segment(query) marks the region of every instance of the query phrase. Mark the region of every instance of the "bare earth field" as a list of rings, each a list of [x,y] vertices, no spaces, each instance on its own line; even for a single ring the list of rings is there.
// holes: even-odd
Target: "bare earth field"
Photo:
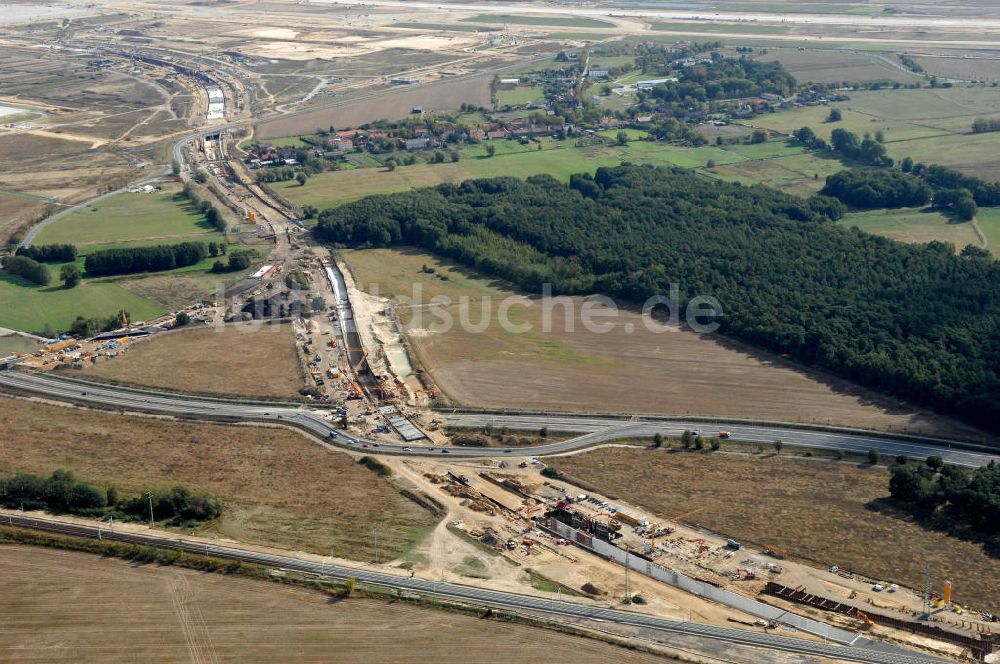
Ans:
[[[341,127],[352,127],[379,119],[397,120],[410,116],[413,106],[421,106],[425,111],[454,109],[463,103],[471,103],[478,106],[490,104],[490,92],[491,76],[485,75],[479,77],[449,81],[416,87],[411,90],[397,91],[390,95],[385,95],[313,110],[294,115],[261,122],[256,129],[255,136],[262,139],[302,134],[330,126]]]
[[[740,541],[783,548],[793,556],[825,566],[834,564],[868,576],[920,588],[923,583],[925,566],[930,564],[935,578],[953,580],[957,600],[969,607],[996,610],[1000,605],[1000,560],[987,556],[980,546],[925,529],[907,520],[872,511],[866,504],[888,495],[888,474],[883,468],[816,460],[744,457],[705,452],[668,452],[615,448],[563,457],[553,461],[557,468],[623,499],[642,505],[656,514],[668,518],[693,511],[687,521]]]
[[[596,664],[607,662],[658,662],[663,658],[533,627],[491,622],[487,626],[477,617],[359,598],[335,603],[321,593],[259,581],[201,573],[178,568],[141,565],[80,553],[14,545],[0,546],[0,564],[6,576],[5,605],[0,615],[5,628],[0,635],[0,660],[28,662],[65,660],[113,662],[162,661],[319,662],[353,663],[434,661],[448,664],[452,662],[547,661],[554,652],[573,652],[573,662]],[[108,610],[114,615],[114,629],[107,629]],[[489,629],[490,639],[482,638],[484,629]]]
[[[250,397],[293,398],[304,384],[294,344],[294,333],[290,325],[262,325],[251,327],[235,325],[220,327],[213,325],[163,333],[136,343],[125,355],[90,366],[84,372],[85,378],[177,391]]]
[[[551,332],[544,332],[542,303],[523,300],[508,311],[512,324],[530,323],[532,330],[522,334],[505,331],[496,319],[502,299],[513,294],[498,285],[417,250],[369,250],[347,252],[343,255],[361,287],[384,297],[411,296],[413,283],[422,284],[424,303],[439,294],[457,301],[462,295],[474,298],[468,319],[474,326],[481,321],[481,298],[489,297],[489,324],[479,333],[455,323],[448,332],[431,332],[441,318],[424,308],[419,322],[411,309],[402,313],[410,345],[418,363],[452,402],[468,406],[685,415],[693,414],[820,423],[953,435],[968,428],[937,416],[924,414],[850,384],[799,369],[774,356],[747,349],[716,335],[697,335],[688,331],[659,333],[646,330],[639,314],[623,310],[609,334],[590,332],[582,325],[580,299],[573,299],[576,315],[568,326],[562,306],[552,308]],[[459,319],[458,304],[446,308],[456,323]],[[435,275],[421,272],[424,264],[436,268]]]
[[[297,433],[286,429],[204,424],[128,416],[38,403],[0,397],[0,473],[29,472],[47,475],[62,467],[73,471],[79,479],[99,486],[116,485],[125,496],[152,487],[183,485],[194,491],[208,491],[223,500],[223,515],[219,523],[207,527],[200,535],[216,535],[238,541],[366,561],[375,558],[370,528],[379,523],[379,548],[383,559],[398,554],[419,541],[436,520],[430,513],[399,494],[394,485],[360,466],[350,456],[325,448]]]

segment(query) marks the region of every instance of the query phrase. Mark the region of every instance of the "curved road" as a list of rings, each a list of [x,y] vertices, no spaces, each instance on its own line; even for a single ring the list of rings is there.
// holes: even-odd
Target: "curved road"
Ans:
[[[877,644],[866,639],[858,639],[854,645],[845,646],[747,630],[669,619],[629,611],[601,608],[592,604],[579,604],[480,588],[460,584],[400,576],[359,568],[328,564],[169,537],[113,531],[103,527],[72,524],[53,520],[4,513],[0,518],[1,524],[82,537],[108,539],[179,550],[339,579],[356,578],[359,582],[481,605],[519,611],[537,612],[567,618],[602,621],[623,625],[630,625],[759,647],[772,651],[783,651],[829,658],[838,660],[876,664],[932,664],[941,660],[892,648],[880,649]]]
[[[948,447],[947,441],[922,443],[881,438],[870,435],[806,430],[788,427],[719,422],[707,426],[706,422],[634,420],[572,416],[501,415],[491,414],[454,414],[445,416],[451,426],[478,428],[491,424],[497,427],[528,430],[546,427],[553,431],[580,432],[580,436],[548,444],[514,448],[476,448],[407,446],[373,441],[348,434],[334,426],[327,412],[314,408],[262,403],[249,403],[160,393],[15,371],[0,371],[0,388],[30,393],[52,399],[81,403],[100,407],[215,420],[279,423],[297,427],[340,447],[353,450],[370,449],[372,453],[416,456],[491,457],[534,457],[569,452],[600,443],[631,436],[651,436],[657,432],[676,437],[685,430],[702,431],[710,427],[731,432],[733,438],[742,441],[769,443],[780,438],[785,444],[866,454],[873,447],[885,455],[904,455],[918,459],[937,453],[949,464],[975,467],[1000,460],[1000,454],[987,451],[973,451]]]

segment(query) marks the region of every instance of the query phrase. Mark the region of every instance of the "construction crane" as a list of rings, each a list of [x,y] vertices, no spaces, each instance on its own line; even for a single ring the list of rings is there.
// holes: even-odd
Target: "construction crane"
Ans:
[[[652,524],[650,532],[650,554],[655,550],[655,540],[657,531],[661,524]]]

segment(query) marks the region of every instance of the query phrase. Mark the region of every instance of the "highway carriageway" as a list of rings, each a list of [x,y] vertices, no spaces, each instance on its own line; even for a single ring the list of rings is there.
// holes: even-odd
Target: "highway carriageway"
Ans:
[[[469,413],[444,414],[448,426],[478,429],[490,425],[494,427],[537,431],[544,427],[551,431],[576,432],[582,435],[551,443],[517,448],[484,448],[407,446],[374,441],[351,435],[335,427],[320,409],[175,395],[60,378],[46,374],[33,374],[16,371],[0,371],[0,388],[65,401],[105,408],[220,421],[280,423],[300,428],[336,446],[359,451],[367,448],[373,453],[411,456],[498,457],[532,457],[563,453],[628,437],[650,437],[658,432],[668,436],[677,436],[687,430],[716,434],[719,429],[729,431],[735,440],[769,444],[779,439],[787,445],[865,454],[874,447],[884,456],[905,455],[916,460],[939,454],[948,464],[976,467],[1000,460],[1000,454],[984,449],[950,447],[948,441],[918,442],[879,437],[875,434],[821,431],[773,425],[694,421],[623,419],[565,415],[512,415]]]
[[[182,551],[300,572],[335,579],[355,578],[360,582],[428,596],[439,597],[474,605],[526,612],[537,612],[562,618],[591,620],[640,627],[780,651],[830,658],[838,660],[876,664],[929,664],[943,661],[859,638],[854,645],[845,646],[766,633],[658,617],[652,615],[479,588],[455,583],[400,576],[361,568],[307,561],[295,558],[171,537],[118,531],[108,528],[6,513],[0,516],[0,524],[78,537],[97,538]]]

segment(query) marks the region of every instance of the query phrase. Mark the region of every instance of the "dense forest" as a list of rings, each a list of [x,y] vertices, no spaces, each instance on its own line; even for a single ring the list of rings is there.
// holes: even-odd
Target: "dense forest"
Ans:
[[[841,171],[828,177],[822,193],[836,198],[848,205],[861,209],[908,207],[923,206],[930,201],[932,192],[930,187],[919,178],[894,169],[862,168]]]
[[[1000,262],[978,256],[956,256],[950,244],[907,245],[829,223],[839,204],[825,197],[802,199],[760,186],[749,187],[707,179],[687,170],[625,165],[573,177],[568,186],[548,176],[475,180],[393,195],[373,196],[321,213],[317,233],[328,242],[356,245],[415,244],[537,293],[545,282],[560,294],[601,292],[635,302],[670,292],[670,283],[679,283],[682,308],[694,295],[714,295],[726,309],[719,331],[774,351],[1000,431]]]

